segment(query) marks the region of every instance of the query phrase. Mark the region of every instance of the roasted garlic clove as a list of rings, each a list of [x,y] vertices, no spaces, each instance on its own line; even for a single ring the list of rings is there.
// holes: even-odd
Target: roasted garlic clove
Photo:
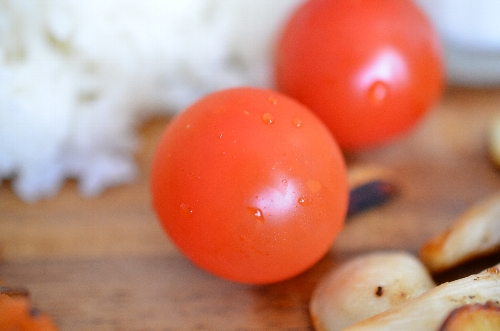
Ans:
[[[336,331],[398,305],[427,291],[436,286],[425,268],[416,257],[404,252],[377,252],[356,258],[339,267],[323,279],[314,291],[310,304],[311,317],[316,330],[327,331]]]
[[[500,309],[498,303],[488,302],[485,304],[473,304],[465,305],[456,309],[451,312],[444,322],[439,331],[496,331],[500,330]]]
[[[477,274],[469,276],[452,282],[442,284],[417,297],[398,306],[369,318],[347,328],[343,331],[419,331],[438,330],[442,323],[453,310],[464,305],[471,304],[493,302],[498,303],[500,300],[500,272],[499,265]]]
[[[432,273],[436,273],[444,271],[474,258],[479,257],[500,250],[500,193],[488,199],[473,206],[460,216],[454,224],[447,230],[443,233],[433,238],[423,246],[420,252],[420,257],[423,262]]]

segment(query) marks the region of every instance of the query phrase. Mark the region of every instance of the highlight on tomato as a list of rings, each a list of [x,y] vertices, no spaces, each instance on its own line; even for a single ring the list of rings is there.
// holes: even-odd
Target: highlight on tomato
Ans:
[[[245,87],[220,91],[208,95],[189,107],[170,122],[160,140],[153,160],[151,176],[151,189],[154,209],[166,232],[178,249],[196,265],[220,277],[237,282],[256,284],[272,283],[294,277],[312,266],[325,255],[343,226],[347,209],[348,191],[345,161],[338,145],[326,126],[307,108],[288,97],[274,91]]]
[[[407,132],[432,108],[442,94],[444,83],[444,68],[442,47],[437,33],[430,21],[412,0],[309,0],[297,8],[285,25],[277,41],[274,76],[277,89],[303,103],[318,115],[328,126],[345,152],[381,145]]]

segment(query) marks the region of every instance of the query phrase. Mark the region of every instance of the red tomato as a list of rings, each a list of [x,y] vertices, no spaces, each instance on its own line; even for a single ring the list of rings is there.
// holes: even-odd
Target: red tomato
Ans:
[[[442,51],[437,34],[427,18],[411,0],[309,0],[297,9],[285,26],[278,41],[275,74],[277,89],[303,103],[313,110],[329,127],[343,150],[355,150],[380,144],[409,130],[437,100],[442,93],[444,82]]]
[[[217,92],[205,97],[177,116],[167,127],[160,141],[153,161],[151,179],[154,208],[165,230],[179,249],[198,266],[221,277],[238,282],[259,284],[279,281],[295,276],[313,265],[327,252],[343,225],[347,207],[348,193],[345,163],[339,147],[329,131],[313,113],[293,100],[276,92],[251,88],[238,88]]]

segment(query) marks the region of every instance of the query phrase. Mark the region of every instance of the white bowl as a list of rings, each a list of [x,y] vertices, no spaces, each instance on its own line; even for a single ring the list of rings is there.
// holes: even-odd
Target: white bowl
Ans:
[[[489,86],[500,85],[500,0],[495,0],[416,0],[428,14],[439,32],[444,43],[448,80],[452,84],[475,86]]]

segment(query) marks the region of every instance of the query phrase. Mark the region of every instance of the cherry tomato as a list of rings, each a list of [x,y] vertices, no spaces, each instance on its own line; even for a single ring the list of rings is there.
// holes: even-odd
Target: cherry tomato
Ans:
[[[438,36],[430,22],[420,9],[410,0],[309,0],[297,9],[286,24],[278,40],[276,55],[275,76],[277,89],[303,103],[313,110],[330,128],[343,150],[348,151],[380,145],[408,131],[432,107],[442,93],[444,80],[442,49]]]
[[[242,87],[216,92],[203,98],[181,113],[170,122],[159,142],[153,161],[151,177],[153,205],[161,223],[176,246],[196,265],[216,275],[236,282],[262,284],[280,281],[294,276],[308,269],[327,252],[343,225],[347,207],[348,193],[345,161],[338,145],[327,128],[311,111],[290,98],[273,91]]]

